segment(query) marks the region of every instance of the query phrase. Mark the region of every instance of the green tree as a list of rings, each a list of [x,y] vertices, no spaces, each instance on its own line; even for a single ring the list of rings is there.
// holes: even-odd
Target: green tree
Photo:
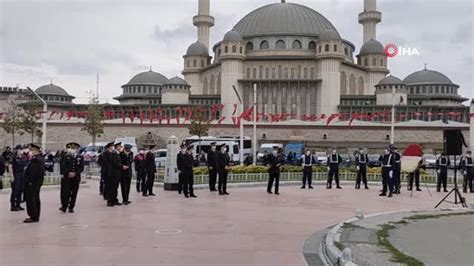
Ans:
[[[96,98],[92,98],[88,107],[84,124],[82,131],[86,131],[91,137],[93,146],[95,146],[96,141],[97,137],[100,137],[104,132],[104,123],[103,106],[101,106]]]
[[[41,128],[40,130],[38,126],[39,125],[34,106],[28,105],[24,106],[24,107],[20,117],[21,119],[21,128],[23,131],[31,136],[31,142],[34,143],[34,137],[37,136],[41,136],[42,134]],[[42,114],[45,115],[47,114]]]
[[[5,111],[6,111],[3,116],[3,120],[4,120],[1,126],[3,129],[7,134],[11,134],[12,140],[12,146],[15,146],[15,138],[16,134],[18,134],[23,135],[24,133],[22,130],[22,120],[20,116],[21,110],[18,106],[14,101],[11,101]]]
[[[198,148],[197,152],[201,152],[201,138],[208,135],[208,132],[210,127],[208,119],[206,117],[204,112],[198,108],[194,108],[193,111],[191,118],[191,123],[188,129],[189,129],[189,134],[198,136],[199,140]]]

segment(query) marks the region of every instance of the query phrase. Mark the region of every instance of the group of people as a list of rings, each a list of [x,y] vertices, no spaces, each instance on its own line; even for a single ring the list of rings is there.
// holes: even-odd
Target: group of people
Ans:
[[[99,192],[107,202],[107,206],[111,207],[130,204],[129,196],[131,184],[133,165],[135,169],[137,178],[136,187],[137,192],[141,192],[144,197],[153,196],[157,196],[153,192],[153,187],[155,178],[156,170],[155,156],[153,152],[154,146],[148,146],[147,149],[141,149],[135,157],[133,153],[131,144],[125,144],[123,147],[121,142],[111,142],[106,145],[106,150],[99,155],[98,163],[101,168],[100,172],[101,176],[99,190]],[[118,187],[120,187],[122,198],[122,203],[118,199]]]

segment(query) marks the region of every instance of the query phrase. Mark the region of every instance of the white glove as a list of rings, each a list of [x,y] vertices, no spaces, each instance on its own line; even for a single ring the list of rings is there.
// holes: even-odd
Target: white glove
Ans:
[[[463,172],[464,175],[467,175],[467,171],[465,169]]]
[[[389,171],[389,177],[392,178],[393,176],[393,171],[391,171],[393,170]]]
[[[358,172],[360,169],[360,167],[358,166],[356,168]]]
[[[330,167],[328,165],[327,170],[328,171],[330,171]]]
[[[439,168],[437,171],[437,172],[439,175],[441,171],[440,170]]]

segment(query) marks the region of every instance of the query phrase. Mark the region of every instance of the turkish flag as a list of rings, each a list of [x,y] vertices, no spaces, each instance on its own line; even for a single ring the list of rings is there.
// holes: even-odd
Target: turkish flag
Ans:
[[[339,114],[332,114],[328,117],[327,121],[327,125],[329,125],[333,120],[339,116]]]

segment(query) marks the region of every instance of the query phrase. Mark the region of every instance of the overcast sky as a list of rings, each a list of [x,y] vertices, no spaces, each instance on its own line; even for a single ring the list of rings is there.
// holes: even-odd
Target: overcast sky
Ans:
[[[89,92],[96,88],[96,73],[100,73],[100,83],[101,101],[115,102],[112,98],[121,95],[121,86],[129,81],[134,75],[152,68],[170,78],[181,73],[182,67],[182,57],[188,46],[197,40],[196,28],[192,24],[192,18],[197,12],[197,0],[50,0],[46,1],[0,0],[0,86],[15,86],[36,88],[52,81],[77,97],[76,103],[87,103]],[[442,72],[461,87],[460,93],[466,97],[474,97],[473,80],[474,47],[473,42],[473,2],[468,0],[378,0],[378,10],[382,12],[382,23],[378,24],[377,39],[384,44],[392,43],[417,50],[421,56],[399,56],[389,60],[390,73],[403,79],[413,71],[422,70],[425,62],[428,68]],[[363,0],[287,0],[311,7],[322,14],[332,22],[343,38],[354,43],[358,53],[362,40],[362,27],[357,20],[357,16],[363,9]],[[216,19],[216,24],[211,30],[211,44],[215,43],[247,13],[263,5],[274,3],[281,0],[211,0],[211,13]]]

